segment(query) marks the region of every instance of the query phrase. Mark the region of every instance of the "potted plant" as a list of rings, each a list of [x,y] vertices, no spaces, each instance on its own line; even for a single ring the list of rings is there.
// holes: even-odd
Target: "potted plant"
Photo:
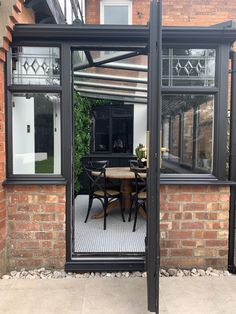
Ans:
[[[140,143],[136,148],[135,151],[139,165],[140,168],[142,168],[146,166],[147,162],[147,150],[145,146],[146,145],[144,145]]]

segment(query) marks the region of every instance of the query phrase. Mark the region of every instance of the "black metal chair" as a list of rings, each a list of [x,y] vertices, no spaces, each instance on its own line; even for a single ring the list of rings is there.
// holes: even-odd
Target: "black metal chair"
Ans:
[[[104,230],[106,230],[106,226],[107,208],[110,203],[116,199],[118,199],[120,204],[121,213],[123,221],[125,223],[124,212],[122,205],[122,199],[121,192],[117,190],[107,188],[106,170],[107,164],[108,166],[108,161],[96,161],[92,162],[89,162],[84,168],[87,175],[89,179],[89,201],[87,214],[84,222],[86,223],[88,219],[92,206],[94,199],[98,199],[102,204],[104,213]]]
[[[135,191],[131,193],[131,204],[130,208],[128,221],[131,221],[133,206],[134,205],[135,216],[134,217],[133,232],[135,232],[136,228],[137,218],[139,207],[141,207],[146,211],[147,191],[147,186],[146,181],[147,181],[146,177],[147,169],[145,168],[140,168],[134,167],[130,169],[134,172],[135,176]]]
[[[133,170],[135,168],[139,168],[139,164],[138,160],[129,160],[130,171],[131,170]]]

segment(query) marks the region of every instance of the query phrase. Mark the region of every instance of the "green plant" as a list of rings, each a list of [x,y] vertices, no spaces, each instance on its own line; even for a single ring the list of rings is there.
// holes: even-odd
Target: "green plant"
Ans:
[[[74,186],[75,196],[79,193],[81,186],[79,178],[82,172],[83,168],[82,161],[81,162],[82,157],[87,155],[90,151],[91,135],[91,127],[92,123],[91,110],[94,106],[103,105],[110,103],[108,100],[92,99],[81,97],[78,92],[74,92],[74,151],[74,157],[73,155],[74,161],[73,163],[74,167]]]
[[[82,171],[82,165],[81,158],[89,153],[90,149],[90,145],[91,135],[90,133],[92,120],[91,119],[90,112],[92,105],[90,100],[83,98],[76,92],[74,94],[74,164],[74,186],[75,194],[79,194],[78,193],[81,187],[79,177]]]
[[[145,159],[146,157],[146,149],[145,145],[144,145],[140,143],[136,148],[135,151],[136,155],[139,160]]]

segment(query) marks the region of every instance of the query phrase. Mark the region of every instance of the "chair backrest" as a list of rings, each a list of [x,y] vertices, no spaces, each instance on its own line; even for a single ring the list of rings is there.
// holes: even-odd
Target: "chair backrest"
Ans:
[[[130,171],[131,170],[135,169],[133,168],[138,168],[139,166],[138,160],[129,160]]]
[[[103,191],[106,195],[106,167],[108,166],[109,162],[105,160],[103,161],[90,161],[85,167],[84,165],[84,169],[89,179],[89,194],[91,194],[96,191],[99,190]]]
[[[141,168],[135,167],[131,170],[134,172],[135,176],[135,191],[136,193],[145,192],[147,191],[147,169],[145,168]]]

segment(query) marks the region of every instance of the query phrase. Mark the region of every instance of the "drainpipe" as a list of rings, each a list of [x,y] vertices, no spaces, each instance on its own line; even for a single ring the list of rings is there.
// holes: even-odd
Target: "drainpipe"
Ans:
[[[230,114],[230,146],[229,167],[229,180],[236,182],[236,51],[231,50],[230,54],[231,64],[231,91]],[[228,270],[233,273],[236,273],[236,269],[235,264],[236,258],[233,256],[236,256],[235,247],[235,231],[236,225],[235,218],[236,208],[235,204],[236,196],[236,187],[231,185],[230,192],[230,200],[229,223],[229,245],[228,266]]]

